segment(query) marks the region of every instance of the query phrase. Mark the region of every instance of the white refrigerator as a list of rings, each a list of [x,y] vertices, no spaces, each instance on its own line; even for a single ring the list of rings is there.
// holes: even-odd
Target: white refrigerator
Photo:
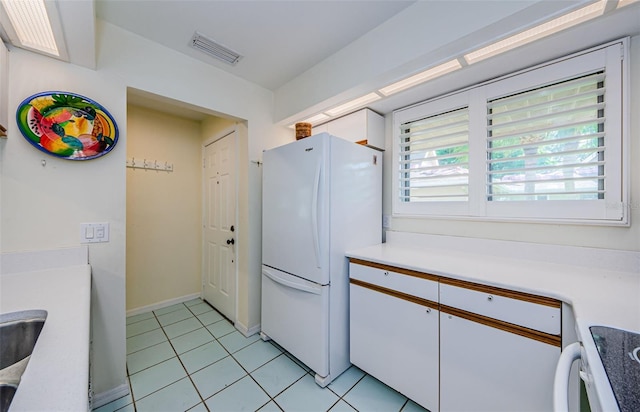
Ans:
[[[349,287],[348,264],[344,251],[380,243],[382,231],[382,154],[375,150],[323,133],[263,152],[263,181],[262,300],[261,337],[265,340],[272,339],[315,372],[315,381],[323,388],[349,367]]]

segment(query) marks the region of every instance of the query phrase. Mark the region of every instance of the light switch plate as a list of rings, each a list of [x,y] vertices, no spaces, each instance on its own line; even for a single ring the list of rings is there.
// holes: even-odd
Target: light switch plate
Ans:
[[[389,215],[383,215],[382,224],[383,228],[387,229],[390,228],[390,222],[391,216]]]
[[[102,223],[80,223],[80,243],[94,243],[109,242],[109,222],[104,222]]]

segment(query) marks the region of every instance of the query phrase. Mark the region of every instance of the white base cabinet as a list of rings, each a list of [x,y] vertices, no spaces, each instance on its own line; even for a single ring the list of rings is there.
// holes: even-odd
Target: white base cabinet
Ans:
[[[350,359],[352,363],[429,410],[447,412],[551,411],[554,373],[561,350],[561,303],[554,299],[414,271],[351,258],[350,269]]]
[[[351,362],[389,386],[397,390],[416,402],[433,411],[438,409],[438,311],[413,302],[362,286],[352,284],[350,289],[351,313],[350,323],[351,327]]]
[[[552,391],[555,366],[560,354],[560,348],[555,346],[443,312],[440,316],[440,361],[441,365],[440,378],[440,412],[467,411],[508,412],[517,411],[552,411]]]

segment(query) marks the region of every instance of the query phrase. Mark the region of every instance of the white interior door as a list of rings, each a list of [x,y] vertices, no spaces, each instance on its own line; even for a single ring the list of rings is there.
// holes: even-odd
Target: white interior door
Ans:
[[[236,164],[236,131],[206,146],[204,150],[204,220],[203,281],[203,298],[232,321],[236,321],[236,239],[236,180],[235,176]]]

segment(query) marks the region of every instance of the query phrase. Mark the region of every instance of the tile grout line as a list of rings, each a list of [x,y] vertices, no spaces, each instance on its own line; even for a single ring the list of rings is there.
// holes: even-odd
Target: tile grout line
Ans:
[[[159,327],[135,335],[127,336],[127,339],[142,335],[142,334],[152,332],[157,330],[162,329],[164,334],[167,338],[167,341],[160,342],[137,350],[127,354],[127,356],[159,345],[166,342],[170,343],[170,340],[183,336],[187,334],[195,331],[202,328],[206,329],[217,341],[217,338],[209,331],[207,327],[215,324],[226,319],[221,319],[208,325],[204,325],[204,323],[196,316],[193,317],[198,320],[203,326],[193,330],[175,336],[170,338],[164,329],[164,327],[158,323]],[[186,352],[188,352],[197,348],[204,345],[204,344],[196,347]],[[180,322],[179,321],[168,325],[165,326],[170,326]],[[189,318],[182,320],[182,321],[190,319]],[[156,366],[152,365],[148,367]],[[148,318],[144,320],[149,320]],[[226,334],[222,336],[227,336]]]
[[[212,334],[215,340],[240,367],[245,373],[245,375],[216,392],[206,399],[207,400],[220,393],[241,380],[248,376],[267,396],[268,401],[259,407],[258,410],[262,408],[272,401],[275,403],[278,408],[282,410],[280,406],[275,400],[257,381],[253,376],[236,358],[234,354],[255,344],[261,340],[257,340],[233,352],[230,351],[219,339],[229,335],[234,332],[229,333],[218,337]],[[254,369],[254,372],[280,356],[284,355],[283,349],[278,346],[273,345],[273,347],[280,351],[280,354]],[[207,302],[203,300],[203,303],[207,304],[213,310],[219,313],[218,311]],[[293,385],[299,379],[283,390],[279,392],[277,396]],[[221,313],[222,318],[231,324],[231,321],[223,315]],[[211,364],[213,365],[223,359],[221,359]],[[203,399],[203,402],[206,407],[206,403]],[[305,376],[303,375],[300,379]],[[199,370],[205,369],[203,368]]]
[[[209,411],[209,410],[204,401],[197,387],[190,377],[190,375],[186,369],[175,348],[166,332],[163,325],[159,323],[158,315],[153,311],[151,311],[158,322],[163,333],[166,337],[169,344],[174,352],[176,356],[175,356],[178,361],[182,367],[186,375],[189,379],[197,393],[206,410]],[[141,400],[158,392],[163,389],[164,389],[181,380],[185,378],[183,377],[160,388],[144,396],[139,400]],[[132,398],[134,401],[134,408],[137,412],[137,407],[135,403],[135,399],[133,396],[132,384],[131,386]],[[181,304],[191,313],[192,313],[184,303]],[[197,404],[190,407],[190,409],[198,405]],[[173,358],[168,359],[162,362],[165,362]],[[175,312],[175,311],[171,311],[170,313]],[[151,367],[149,367],[144,369],[148,369]],[[176,309],[177,311],[181,309]],[[157,364],[152,366],[159,365]],[[138,371],[137,373],[142,371]],[[127,372],[128,374],[128,367]],[[173,322],[176,323],[178,322]]]
[[[207,400],[220,393],[229,387],[248,376],[266,393],[270,400],[260,407],[261,408],[265,406],[271,399],[269,395],[255,380],[251,375],[233,355],[229,350],[219,339],[229,335],[234,332],[233,331],[217,337],[206,327],[225,320],[231,324],[230,320],[219,312],[206,301],[202,300],[202,302],[208,306],[214,311],[221,315],[222,319],[209,325],[205,325],[189,307],[185,305],[187,308],[196,318],[202,325],[202,327],[210,333],[214,340],[228,355],[198,370],[193,372],[196,373],[214,364],[219,362],[228,357],[234,360],[244,371],[245,375],[226,386],[205,399],[201,394],[191,377],[192,374],[187,371],[179,356],[176,352],[178,358],[201,399],[204,406],[209,411],[206,401]],[[233,353],[235,353],[247,347],[251,346],[254,342]],[[190,350],[194,350],[207,344],[206,343]],[[209,312],[209,311],[201,313],[202,314]],[[188,351],[184,353],[190,352]]]
[[[134,397],[133,392],[132,386],[129,374],[128,367],[127,365],[127,380],[129,387],[131,395],[132,404],[134,409],[134,412],[137,412],[137,408]]]
[[[258,410],[266,406],[269,402],[273,402],[281,410],[285,410],[276,402],[275,398],[288,389],[305,376],[303,375],[277,394],[272,397],[253,376],[252,373],[263,367],[276,359],[281,356],[287,356],[281,351],[279,355],[256,368],[251,373],[247,371],[248,375],[256,384],[267,396],[269,399],[266,403],[260,406]],[[250,346],[255,343],[259,341],[259,340],[245,347],[245,348]],[[244,368],[240,363],[240,365],[244,370]],[[280,350],[277,346],[276,348]]]
[[[186,368],[179,355],[173,346],[171,342],[170,343],[179,361],[186,373],[189,380],[194,388],[200,399],[202,404],[208,412],[211,412],[203,397],[199,389],[193,380],[190,373]],[[216,337],[210,332],[204,324],[186,304],[184,305],[190,313],[192,313],[197,320],[207,332],[211,334],[215,341],[217,341]],[[208,343],[204,343],[204,344],[190,350],[198,349],[197,348],[207,344]],[[197,406],[197,404],[189,408],[191,409]],[[190,351],[184,352],[186,353]]]
[[[223,350],[227,353],[227,356],[191,373],[187,369],[167,333],[164,327],[186,320],[185,319],[166,325],[160,324],[157,314],[152,310],[153,318],[139,320],[141,321],[152,319],[156,319],[160,327],[176,357],[197,393],[200,401],[207,411],[210,410],[205,401],[210,399],[246,377],[247,375],[267,396],[268,400],[263,404],[259,406],[257,410],[264,408],[271,402],[279,409],[284,411],[284,408],[274,399],[288,390],[302,379],[308,374],[313,376],[313,371],[306,368],[283,348],[274,342],[264,342],[270,344],[281,353],[256,368],[251,373],[238,361],[234,355],[243,350],[250,347],[260,341],[259,339],[232,352],[219,340],[235,332],[233,331],[217,337],[206,327],[224,320],[229,321],[227,318],[220,314],[224,318],[207,326],[198,316],[211,311],[206,311],[197,315],[182,301],[182,306],[188,310],[197,320],[208,333],[213,337],[213,341],[207,342],[183,353],[187,353],[201,347],[209,343],[214,342],[218,343]],[[245,373],[242,377],[229,384],[205,399],[196,385],[191,376],[192,375],[228,357],[232,358]],[[255,378],[252,374],[283,355],[293,362],[304,371],[304,374],[273,396],[270,395]],[[359,411],[344,398],[368,375],[363,370],[364,373],[354,384],[350,385],[348,390],[341,396],[328,386],[326,388],[338,398],[327,410],[328,411],[335,407],[342,400],[350,407],[357,412]],[[133,409],[137,411],[136,400],[134,396],[128,366],[127,367],[127,377],[131,394]],[[184,377],[160,388],[149,394],[144,396],[140,400],[145,398],[183,379]],[[407,397],[398,411],[402,411],[410,403]],[[202,303],[206,305],[219,314],[220,313],[207,302],[201,299]],[[173,339],[201,329],[200,328],[175,336]],[[139,350],[147,349],[159,345],[165,342],[161,342]],[[158,363],[135,373],[137,373],[159,364]],[[189,407],[191,409],[198,406],[198,404]],[[171,313],[182,309],[177,308]],[[201,305],[199,303],[190,306]],[[140,351],[136,351],[131,353],[132,354]],[[168,361],[166,360],[159,363]]]
[[[356,412],[360,411],[353,405],[343,398],[350,392],[367,376],[366,372],[363,371],[363,376],[358,379],[341,397],[340,395],[340,400],[344,401],[347,405],[354,409]]]
[[[239,381],[247,376],[249,376],[267,396],[270,399],[263,405],[259,409],[263,407],[272,400],[273,400],[270,396],[259,383],[255,380],[251,374],[233,355],[224,344],[219,341],[218,337],[213,337],[227,353],[229,357],[233,359],[244,371],[246,375],[227,385],[222,389],[216,392],[206,399],[211,399],[211,398]],[[241,348],[233,353],[236,353],[256,343],[257,341],[246,346]],[[229,335],[234,332],[231,332],[227,334],[220,337],[221,338]],[[256,370],[261,367],[270,362],[270,361],[255,369]],[[231,323],[226,317],[224,318]],[[217,360],[214,364],[218,362]]]
[[[206,401],[229,386],[243,378],[243,377],[235,381],[221,390],[213,394],[205,399],[200,392],[200,391],[191,377],[192,374],[187,371],[183,363],[183,367],[187,373],[187,375],[192,383],[202,401],[203,405],[207,411],[210,411]],[[229,357],[231,354],[223,344],[219,342],[218,338],[207,328],[207,325],[204,325],[204,322],[194,314],[196,318],[202,325],[205,330],[210,333],[216,343],[217,342],[228,354]],[[212,325],[221,321],[225,320],[229,323],[229,320],[221,314],[207,302],[201,299],[203,303],[208,305],[214,311],[221,315],[224,318],[211,324]],[[200,369],[194,372],[195,373],[204,369],[226,358],[226,357],[219,359],[215,362]],[[192,313],[189,307],[186,308]],[[207,343],[199,346],[199,348]],[[183,361],[180,359],[181,365]],[[222,336],[227,336],[226,334]],[[191,349],[193,350],[197,348]]]

